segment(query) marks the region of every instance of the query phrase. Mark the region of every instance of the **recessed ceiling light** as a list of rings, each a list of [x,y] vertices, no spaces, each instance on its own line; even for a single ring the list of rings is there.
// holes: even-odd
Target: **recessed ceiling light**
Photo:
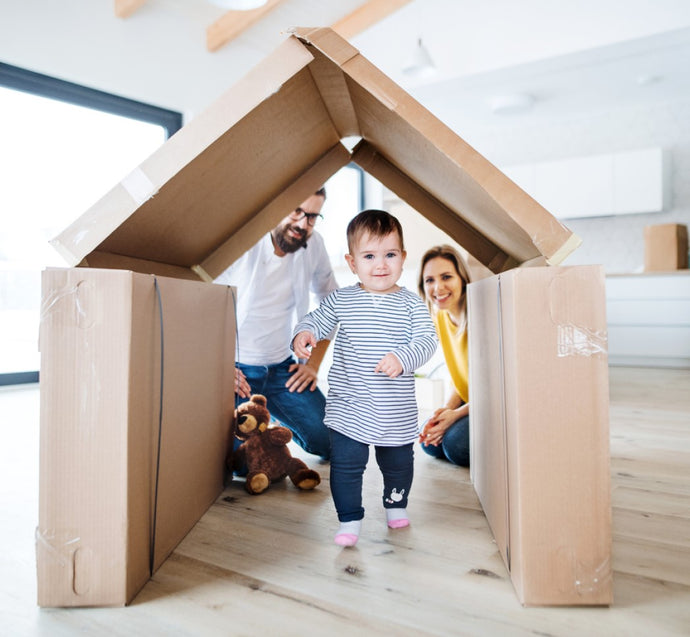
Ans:
[[[502,115],[514,114],[527,111],[531,108],[535,100],[533,96],[525,93],[514,93],[491,97],[488,101],[489,107],[493,114]]]
[[[266,4],[268,0],[207,0],[212,4],[230,10],[250,10],[258,8]]]
[[[418,40],[409,63],[401,70],[405,75],[419,78],[433,76],[436,72],[436,67],[427,49],[423,44],[421,38]]]
[[[662,80],[661,76],[656,75],[652,74],[640,74],[636,79],[638,85],[642,86],[646,86],[660,82]]]

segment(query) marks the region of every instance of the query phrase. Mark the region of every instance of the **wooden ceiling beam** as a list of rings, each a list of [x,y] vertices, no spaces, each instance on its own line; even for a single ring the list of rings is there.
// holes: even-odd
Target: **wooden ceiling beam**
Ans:
[[[331,28],[344,38],[348,40],[378,22],[390,15],[410,2],[412,0],[370,0],[351,13],[340,20],[333,24]]]
[[[211,25],[207,29],[206,35],[207,45],[207,49],[212,52],[216,51],[237,37],[243,32],[266,15],[285,0],[269,0],[265,5],[256,9],[244,11],[228,11]]]
[[[114,11],[116,16],[120,18],[126,18],[130,16],[144,4],[145,4],[146,0],[114,0]]]

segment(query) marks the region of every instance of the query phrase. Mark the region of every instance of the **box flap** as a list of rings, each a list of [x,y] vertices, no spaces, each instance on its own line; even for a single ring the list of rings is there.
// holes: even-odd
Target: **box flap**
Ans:
[[[293,29],[293,35],[201,115],[184,127],[52,242],[71,265],[124,268],[186,278],[214,278],[339,169],[353,160],[447,233],[495,273],[525,263],[558,263],[580,244],[577,237],[509,179],[361,55],[355,48],[329,28]],[[351,153],[343,142],[353,137],[362,139]]]

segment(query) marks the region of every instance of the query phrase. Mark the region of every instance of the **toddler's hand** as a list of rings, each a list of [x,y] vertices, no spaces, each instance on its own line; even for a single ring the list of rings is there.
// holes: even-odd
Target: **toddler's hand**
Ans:
[[[298,358],[307,359],[311,356],[311,348],[316,346],[317,342],[315,337],[310,331],[303,331],[298,333],[293,340],[292,346],[294,351]]]
[[[374,370],[375,374],[380,372],[385,374],[391,378],[395,378],[403,372],[402,365],[398,358],[393,353],[388,353],[378,363]]]

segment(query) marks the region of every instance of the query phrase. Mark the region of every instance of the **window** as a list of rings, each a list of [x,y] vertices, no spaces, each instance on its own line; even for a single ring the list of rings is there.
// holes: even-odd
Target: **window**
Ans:
[[[316,228],[323,237],[328,254],[337,279],[340,285],[344,285],[354,282],[353,276],[346,263],[345,256],[348,250],[346,236],[346,231],[349,221],[364,208],[363,199],[363,185],[364,173],[357,165],[351,164],[336,172],[325,184],[327,198],[324,207],[324,220],[319,222]]]
[[[21,382],[35,382],[39,376],[38,331],[40,315],[40,273],[46,267],[67,265],[48,242],[147,157],[182,125],[181,114],[125,99],[0,63],[0,215],[0,367],[0,385]]]

